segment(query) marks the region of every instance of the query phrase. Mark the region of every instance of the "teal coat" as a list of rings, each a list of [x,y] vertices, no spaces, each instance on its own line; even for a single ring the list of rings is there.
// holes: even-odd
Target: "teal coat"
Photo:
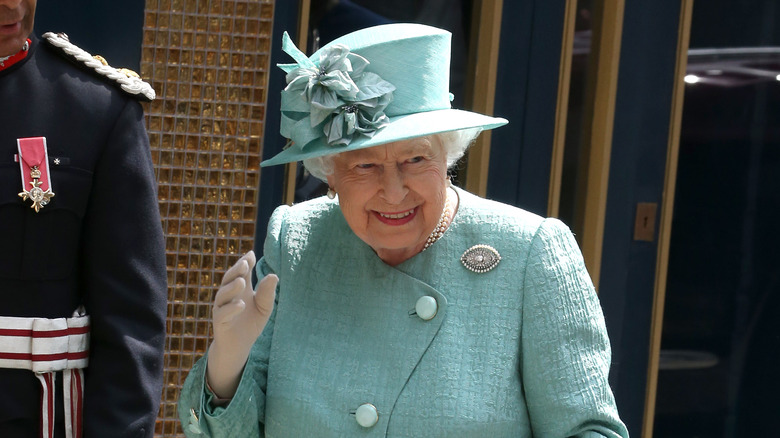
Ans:
[[[610,362],[610,349],[600,305],[577,246],[569,230],[559,220],[547,219],[458,190],[461,205],[449,229],[432,247],[395,267],[388,266],[350,230],[336,202],[322,198],[290,207],[279,207],[271,217],[262,260],[257,265],[258,277],[274,271],[280,279],[275,312],[254,347],[233,400],[227,407],[213,407],[204,384],[205,357],[192,368],[180,395],[180,415],[189,436],[240,437],[580,437],[625,437],[629,435],[619,417],[607,379]],[[476,273],[465,268],[459,257],[475,244],[491,245],[501,254],[501,262],[490,272]],[[378,423],[368,429],[357,424],[354,412],[362,403],[372,403],[379,413]],[[426,322],[414,313],[415,303],[422,296],[434,297],[438,305],[436,316]]]

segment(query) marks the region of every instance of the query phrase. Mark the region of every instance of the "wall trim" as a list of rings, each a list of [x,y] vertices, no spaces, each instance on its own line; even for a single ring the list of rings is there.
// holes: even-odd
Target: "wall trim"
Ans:
[[[473,69],[469,70],[468,78],[471,86],[467,86],[467,94],[466,99],[472,111],[478,112],[486,115],[493,115],[496,87],[496,83],[503,0],[478,0],[474,2],[471,46],[469,59]],[[470,148],[467,156],[465,188],[469,191],[482,197],[486,197],[489,165],[491,132],[487,131],[481,134]]]
[[[642,438],[652,438],[653,434],[661,342],[670,245],[677,172],[685,86],[684,77],[686,71],[694,0],[681,0],[681,5],[678,36],[677,59],[670,117],[670,124],[663,194],[659,224],[655,282],[651,322],[648,371]]]
[[[554,134],[552,151],[547,213],[551,217],[558,217],[559,213],[567,123],[573,56],[573,45],[576,22],[577,0],[566,0],[565,3],[563,31],[559,73],[558,88]]]
[[[614,115],[617,90],[625,0],[605,0],[595,3],[592,48],[595,62],[589,86],[592,91],[592,115],[590,124],[585,124],[583,136],[586,141],[583,147],[583,179],[577,194],[579,210],[575,216],[582,226],[574,226],[581,231],[581,246],[586,265],[597,290],[599,285],[603,247],[604,231],[614,119]],[[588,120],[586,111],[584,120]]]

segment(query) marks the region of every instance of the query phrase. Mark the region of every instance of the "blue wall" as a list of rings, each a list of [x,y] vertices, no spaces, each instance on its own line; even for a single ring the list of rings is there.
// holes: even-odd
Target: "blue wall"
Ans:
[[[541,215],[546,215],[547,209],[550,171],[555,121],[565,2],[560,0],[504,1],[503,6],[502,25],[494,113],[509,120],[509,124],[493,131],[490,158],[487,197],[528,210]]]
[[[644,412],[649,354],[650,329],[655,281],[657,242],[633,241],[633,234],[636,206],[638,202],[654,202],[661,206],[666,162],[680,11],[680,2],[637,2],[627,1],[625,7],[617,92],[600,283],[600,295],[613,347],[613,364],[611,380],[621,414],[632,435],[640,435]]]

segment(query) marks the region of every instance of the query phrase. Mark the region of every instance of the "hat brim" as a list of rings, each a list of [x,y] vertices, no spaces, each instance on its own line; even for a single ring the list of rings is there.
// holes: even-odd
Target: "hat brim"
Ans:
[[[261,167],[265,167],[366,148],[408,139],[457,130],[476,128],[487,130],[502,126],[508,123],[506,119],[488,116],[468,111],[452,109],[443,109],[400,116],[390,117],[390,123],[374,133],[373,137],[361,137],[354,140],[345,146],[338,145],[334,146],[329,145],[322,138],[308,143],[302,151],[300,146],[294,144],[273,157],[261,163]]]

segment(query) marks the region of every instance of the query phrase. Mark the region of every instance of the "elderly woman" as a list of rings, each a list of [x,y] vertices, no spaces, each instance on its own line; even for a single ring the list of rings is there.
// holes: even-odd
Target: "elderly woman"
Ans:
[[[331,186],[327,197],[276,210],[270,222],[263,255],[256,267],[260,283],[254,292],[249,281],[255,255],[249,253],[227,272],[216,296],[213,315],[214,339],[208,354],[193,367],[182,390],[179,408],[185,431],[189,436],[240,437],[340,437],[363,436],[414,437],[627,437],[607,381],[611,352],[598,300],[573,237],[563,223],[480,198],[450,185],[447,172],[479,132],[505,124],[506,120],[450,109],[448,88],[449,33],[423,25],[395,24],[362,30],[338,39],[307,59],[286,37],[282,48],[298,63],[286,66],[288,85],[282,96],[283,134],[292,140],[291,146],[263,165],[302,160],[308,169]]]

